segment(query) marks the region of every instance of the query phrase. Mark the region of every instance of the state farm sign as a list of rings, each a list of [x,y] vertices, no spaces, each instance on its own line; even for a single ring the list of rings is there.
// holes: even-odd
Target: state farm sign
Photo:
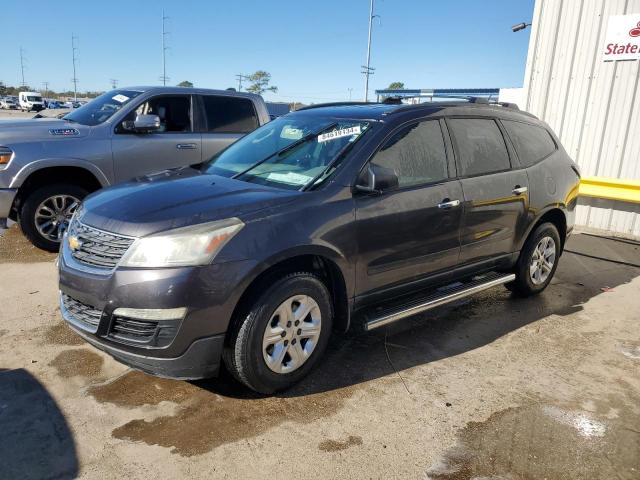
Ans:
[[[607,30],[605,38],[603,57],[605,61],[624,60],[633,60],[640,59],[640,13],[636,14],[613,16],[609,17]]]

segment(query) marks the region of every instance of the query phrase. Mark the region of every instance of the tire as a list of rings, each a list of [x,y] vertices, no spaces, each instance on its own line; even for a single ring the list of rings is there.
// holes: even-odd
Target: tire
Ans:
[[[254,391],[265,394],[269,394],[289,388],[307,375],[315,365],[326,349],[332,329],[333,313],[331,297],[324,283],[315,275],[305,272],[291,273],[273,282],[264,284],[269,286],[254,299],[250,299],[240,319],[228,333],[227,345],[224,350],[223,359],[228,370],[236,379]],[[305,303],[299,303],[297,308],[303,305],[311,306],[312,302],[304,299],[311,298],[316,306],[303,319],[301,324],[292,324],[292,329],[280,328],[286,325],[284,316],[280,316],[278,311],[285,312],[288,307],[293,316],[289,320],[295,320],[295,302],[289,303],[291,299],[296,297]],[[304,329],[302,336],[311,331],[319,316],[320,333],[315,339],[299,337],[295,335]],[[265,339],[268,327],[272,337],[278,337],[281,329],[285,335],[283,340],[277,339],[277,343],[265,348]],[[279,352],[286,348],[282,363],[275,360],[269,366],[267,358],[277,358]],[[300,351],[306,356],[295,368],[296,360],[288,354],[295,351],[297,359]],[[273,370],[280,368],[280,372]]]
[[[80,201],[88,194],[87,190],[77,185],[60,183],[41,187],[35,190],[28,195],[20,208],[19,221],[21,229],[25,236],[37,247],[52,252],[58,252],[60,243],[61,234],[66,227],[65,222],[56,221],[51,236],[44,236],[39,229],[37,224],[45,221],[41,217],[37,218],[40,206],[49,199],[59,196]],[[67,222],[75,209],[65,207],[62,212]],[[51,237],[56,237],[60,236],[58,240]],[[46,232],[49,226],[43,229]],[[71,207],[70,202],[66,207]],[[41,214],[46,212],[40,211]]]
[[[534,230],[530,235],[522,249],[515,268],[516,280],[506,285],[508,289],[521,296],[527,297],[541,292],[550,284],[558,265],[561,252],[561,241],[557,228],[551,223],[543,223]],[[545,261],[540,260],[540,248],[545,251]],[[550,261],[550,247],[554,250],[552,265]],[[532,265],[536,260],[542,268],[537,268]]]

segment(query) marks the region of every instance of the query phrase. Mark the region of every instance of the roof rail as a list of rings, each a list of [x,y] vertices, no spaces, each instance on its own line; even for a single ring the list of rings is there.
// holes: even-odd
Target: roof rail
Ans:
[[[311,109],[324,107],[343,106],[371,105],[377,104],[374,102],[350,101],[346,101],[342,102],[333,102],[314,104],[302,107],[296,110],[297,111],[307,110]]]

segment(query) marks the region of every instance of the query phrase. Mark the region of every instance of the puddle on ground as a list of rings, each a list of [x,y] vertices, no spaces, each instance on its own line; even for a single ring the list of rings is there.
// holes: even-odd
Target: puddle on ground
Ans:
[[[44,251],[32,245],[21,232],[17,225],[13,225],[10,229],[4,230],[0,238],[0,263],[13,263],[17,262],[24,263],[29,263],[54,261],[57,254]]]
[[[45,329],[44,335],[44,339],[47,343],[61,345],[67,345],[72,346],[86,344],[84,340],[62,321]]]
[[[511,480],[548,479],[565,479],[596,480],[612,478],[636,480],[640,477],[640,417],[626,407],[621,408],[616,418],[609,418],[593,412],[566,409],[553,406],[533,405],[528,407],[511,408],[495,413],[486,422],[471,422],[460,432],[458,444],[446,453],[444,459],[431,467],[427,472],[427,478],[434,480],[467,480],[483,478],[507,478]]]
[[[627,342],[620,345],[620,350],[624,356],[636,360],[640,360],[640,343],[631,342]]]
[[[158,378],[132,371],[107,384],[93,387],[87,391],[97,400],[127,407],[135,407],[167,401],[178,403],[182,407],[175,416],[163,416],[150,421],[139,419],[133,420],[113,430],[112,437],[172,448],[172,453],[188,456],[203,454],[221,445],[256,436],[285,422],[308,423],[333,415],[342,408],[345,402],[354,393],[356,386],[314,394],[300,391],[300,386],[280,396],[262,397],[252,394],[230,380],[211,381],[191,383]]]
[[[328,440],[322,441],[318,446],[319,450],[327,452],[335,452],[345,450],[353,446],[358,446],[363,444],[362,438],[359,436],[355,436],[351,435],[344,441]]]
[[[57,355],[55,359],[48,364],[56,368],[58,375],[64,378],[70,378],[76,376],[93,377],[99,375],[102,369],[103,362],[103,358],[97,354],[89,350],[83,349],[76,349],[72,350],[66,350]]]

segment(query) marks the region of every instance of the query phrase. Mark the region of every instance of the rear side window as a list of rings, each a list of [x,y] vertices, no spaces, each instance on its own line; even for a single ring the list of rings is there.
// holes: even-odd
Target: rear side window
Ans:
[[[399,180],[399,186],[404,187],[442,181],[448,177],[445,146],[440,125],[437,119],[418,123],[403,128],[389,139],[373,159],[371,163],[394,170]]]
[[[492,119],[469,118],[459,119],[448,119],[448,124],[455,139],[457,154],[461,176],[470,176],[479,175],[506,170],[510,168],[509,156],[503,136],[496,122]]]
[[[503,124],[516,149],[520,162],[524,167],[528,167],[536,163],[549,155],[556,150],[556,144],[547,130],[541,127],[521,122],[502,120]]]
[[[259,126],[258,120],[252,101],[247,99],[223,96],[203,96],[207,126],[207,131],[214,133],[247,133],[252,131]]]

